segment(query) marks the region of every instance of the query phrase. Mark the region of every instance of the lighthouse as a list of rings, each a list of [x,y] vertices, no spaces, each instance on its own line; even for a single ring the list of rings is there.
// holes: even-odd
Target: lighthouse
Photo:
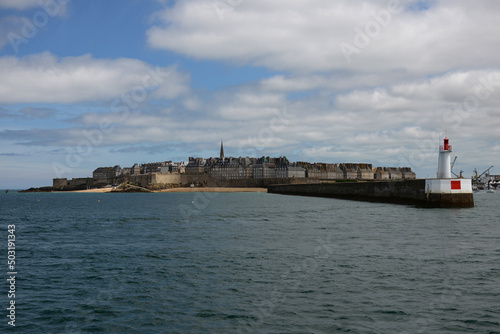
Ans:
[[[452,147],[449,143],[449,139],[446,137],[443,144],[439,146],[439,154],[437,178],[435,179],[425,179],[425,192],[427,197],[431,202],[435,200],[439,207],[474,207],[473,193],[472,188],[472,180],[468,178],[453,178],[451,171],[451,159]]]
[[[449,143],[448,137],[444,138],[444,145],[440,145],[439,149],[439,153],[438,168],[437,178],[440,179],[452,178],[451,173],[451,159],[452,147]]]

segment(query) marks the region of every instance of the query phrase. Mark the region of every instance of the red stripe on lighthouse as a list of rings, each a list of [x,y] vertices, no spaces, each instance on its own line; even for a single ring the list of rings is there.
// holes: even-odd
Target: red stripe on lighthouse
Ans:
[[[451,181],[451,189],[454,190],[461,190],[461,181]]]

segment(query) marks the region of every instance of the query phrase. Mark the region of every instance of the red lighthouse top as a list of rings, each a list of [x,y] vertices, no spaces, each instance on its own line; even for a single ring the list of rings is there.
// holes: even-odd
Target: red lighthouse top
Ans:
[[[444,145],[440,145],[440,151],[449,151],[451,152],[452,151],[452,147],[453,146],[449,145],[449,139],[446,137],[444,140]]]

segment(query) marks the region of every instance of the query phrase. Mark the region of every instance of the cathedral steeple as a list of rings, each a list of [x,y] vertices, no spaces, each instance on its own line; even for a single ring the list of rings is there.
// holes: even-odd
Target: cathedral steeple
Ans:
[[[223,142],[221,141],[220,156],[221,159],[224,159],[224,155]]]

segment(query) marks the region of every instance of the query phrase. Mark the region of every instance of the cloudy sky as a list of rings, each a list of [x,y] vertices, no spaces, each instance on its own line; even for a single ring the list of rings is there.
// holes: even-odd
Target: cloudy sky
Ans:
[[[205,157],[218,156],[220,141],[224,141],[226,156],[286,156],[292,161],[329,162],[367,162],[379,166],[410,166],[421,177],[434,177],[437,169],[437,146],[447,134],[458,158],[454,169],[470,177],[475,167],[481,172],[493,164],[493,173],[500,174],[500,20],[500,0],[431,0],[427,1],[395,0],[185,0],[0,0],[0,189],[50,185],[54,177],[89,177],[95,167],[171,160],[184,162],[190,156]]]

